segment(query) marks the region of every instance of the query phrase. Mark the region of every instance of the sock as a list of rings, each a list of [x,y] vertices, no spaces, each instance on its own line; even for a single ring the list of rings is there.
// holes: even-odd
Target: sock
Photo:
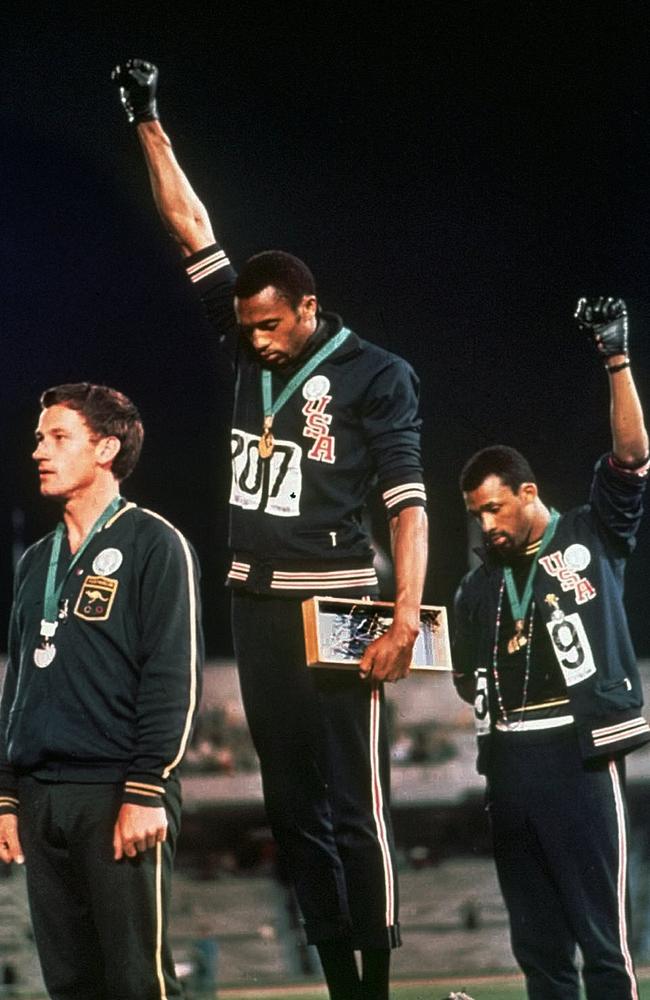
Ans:
[[[325,976],[331,1000],[363,1000],[360,980],[353,949],[347,942],[340,939],[317,944],[317,948]]]
[[[362,1000],[389,1000],[389,975],[391,950],[387,949],[373,948],[375,949],[363,949],[361,953],[362,959]]]

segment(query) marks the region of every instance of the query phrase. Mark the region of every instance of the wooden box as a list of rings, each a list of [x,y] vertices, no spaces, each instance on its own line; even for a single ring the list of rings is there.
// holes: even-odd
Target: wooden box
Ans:
[[[392,621],[393,602],[354,600],[347,598],[323,597],[318,596],[304,601],[302,606],[307,663],[309,667],[356,669],[366,647],[387,630]],[[422,605],[420,612],[420,633],[414,645],[412,671],[447,671],[452,670],[447,616],[445,606]]]

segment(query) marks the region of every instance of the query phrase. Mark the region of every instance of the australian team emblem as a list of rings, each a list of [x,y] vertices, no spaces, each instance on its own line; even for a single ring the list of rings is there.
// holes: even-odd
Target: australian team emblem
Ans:
[[[84,579],[74,610],[74,614],[87,621],[101,621],[108,620],[119,584],[117,580],[102,576],[89,576]]]

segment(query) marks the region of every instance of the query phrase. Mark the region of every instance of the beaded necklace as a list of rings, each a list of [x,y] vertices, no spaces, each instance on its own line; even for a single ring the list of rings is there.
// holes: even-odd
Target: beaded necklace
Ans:
[[[498,666],[499,641],[505,585],[505,580],[502,578],[499,591],[492,661],[492,673],[498,705],[501,717],[505,723],[509,721],[502,694]],[[516,725],[519,726],[523,721],[527,702],[531,663],[531,655],[535,604],[533,599],[530,605],[530,614],[527,639],[525,646],[525,666],[520,715]]]
[[[492,660],[492,672],[499,709],[504,722],[509,722],[502,695],[498,667],[498,650],[504,592],[507,586],[509,603],[515,624],[515,634],[508,644],[508,653],[512,654],[525,647],[525,667],[520,716],[517,726],[523,722],[527,701],[531,662],[531,652],[535,604],[533,598],[533,582],[537,567],[538,560],[552,539],[560,516],[558,512],[551,507],[549,520],[536,548],[528,573],[523,595],[519,598],[511,566],[504,567],[499,593],[495,629],[495,637]],[[525,619],[529,613],[528,635],[524,637]]]

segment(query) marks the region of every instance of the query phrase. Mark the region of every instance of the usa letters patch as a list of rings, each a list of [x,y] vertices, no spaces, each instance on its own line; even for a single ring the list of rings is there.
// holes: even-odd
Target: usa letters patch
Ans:
[[[301,411],[306,418],[306,423],[303,429],[303,436],[315,439],[306,456],[314,460],[331,464],[335,463],[335,437],[330,434],[330,425],[332,421],[332,415],[325,412],[326,408],[333,398],[328,395],[322,395],[318,397],[306,396],[307,400]]]
[[[541,556],[539,562],[548,574],[559,581],[564,592],[574,589],[576,603],[580,605],[592,600],[597,594],[596,589],[586,577],[582,577],[577,570],[585,568],[591,560],[591,555],[588,549],[584,546],[576,544],[568,547],[564,555],[559,551]]]
[[[118,580],[100,576],[89,576],[85,578],[74,609],[74,614],[87,621],[101,621],[108,620],[119,584]]]

